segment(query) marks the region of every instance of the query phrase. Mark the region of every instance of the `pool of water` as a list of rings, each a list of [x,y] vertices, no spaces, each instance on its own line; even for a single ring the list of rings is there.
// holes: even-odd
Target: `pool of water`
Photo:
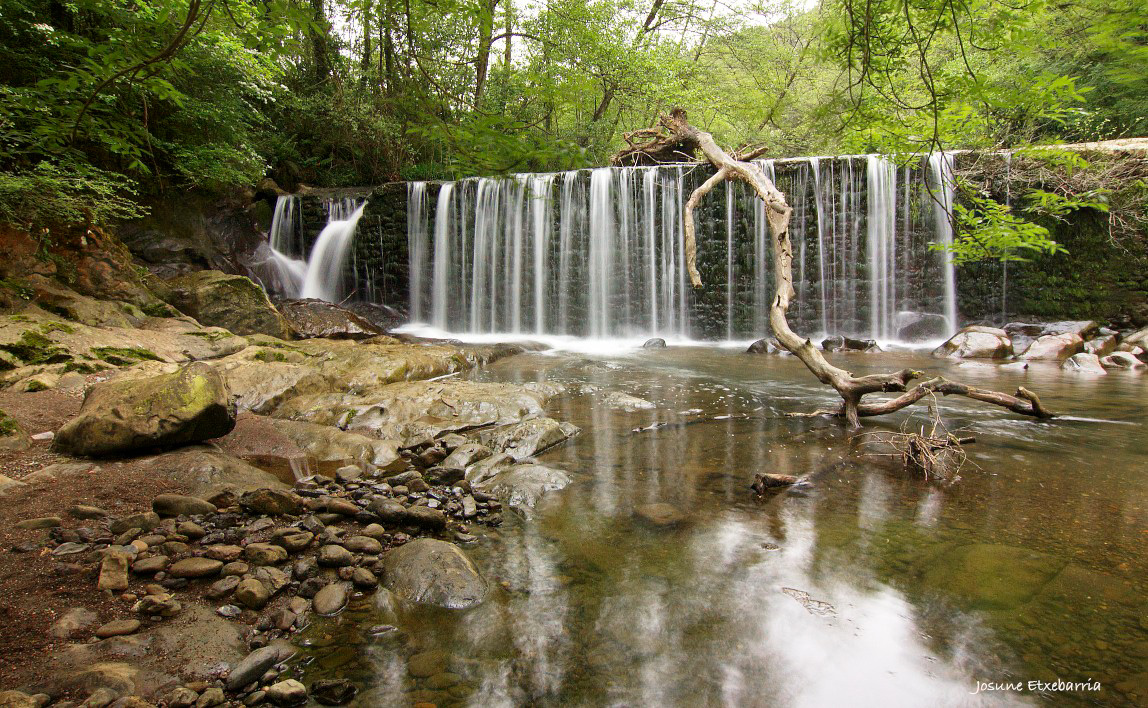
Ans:
[[[959,398],[938,402],[949,428],[977,438],[959,480],[949,485],[910,474],[832,420],[786,417],[836,402],[793,357],[755,356],[721,348],[675,347],[608,356],[551,352],[516,356],[472,374],[475,379],[512,382],[556,381],[569,391],[551,402],[550,415],[580,425],[583,433],[540,458],[571,473],[575,484],[546,498],[531,521],[514,518],[467,549],[495,590],[481,607],[461,612],[398,608],[385,592],[361,600],[337,619],[317,622],[304,636],[310,676],[348,676],[365,687],[360,704],[705,706],[873,706],[1063,704],[1144,705],[1148,690],[1148,376],[1117,372],[1097,379],[1048,367],[1008,373],[989,365],[958,365],[911,354],[843,355],[836,360],[856,373],[920,367],[975,385],[1010,391],[1026,385],[1067,418],[1039,422]],[[810,485],[757,497],[748,486],[759,471],[810,477]],[[596,391],[619,390],[657,403],[657,410],[625,412],[602,406]],[[865,433],[924,425],[924,405],[916,412],[865,421]],[[635,513],[652,502],[673,505],[681,523],[657,527]],[[1027,690],[1029,681],[1086,683],[1068,690]],[[1025,683],[1024,692],[978,689],[978,683]]]

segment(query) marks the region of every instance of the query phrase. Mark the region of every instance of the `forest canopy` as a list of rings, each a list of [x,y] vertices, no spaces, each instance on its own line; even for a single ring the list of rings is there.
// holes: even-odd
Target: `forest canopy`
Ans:
[[[1066,3],[977,0],[826,0],[804,3],[703,0],[92,0],[5,0],[0,18],[0,219],[35,223],[43,209],[66,207],[94,222],[131,215],[134,194],[191,188],[226,193],[271,175],[280,185],[348,186],[395,180],[558,169],[604,164],[626,131],[643,128],[671,105],[691,106],[691,120],[730,147],[764,143],[772,156],[849,152],[906,152],[1115,138],[1148,134],[1148,0],[1078,0]]]

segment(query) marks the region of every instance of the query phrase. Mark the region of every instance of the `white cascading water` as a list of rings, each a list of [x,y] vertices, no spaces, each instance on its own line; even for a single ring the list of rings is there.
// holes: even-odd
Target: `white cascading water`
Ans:
[[[309,256],[300,294],[300,298],[313,298],[337,303],[340,295],[339,287],[345,261],[359,220],[367,204],[364,200],[356,206],[352,200],[331,201],[328,207],[328,222],[317,238]]]
[[[952,153],[938,152],[929,155],[928,162],[933,193],[934,217],[937,238],[937,242],[945,246],[951,246],[953,239],[951,218],[955,188],[955,176],[954,159]],[[942,255],[944,262],[943,275],[945,308],[943,313],[948,323],[950,335],[956,332],[958,325],[958,316],[956,304],[956,284],[953,254],[946,249]]]
[[[270,256],[265,263],[269,268],[268,278],[270,287],[275,291],[291,297],[296,297],[302,285],[306,270],[306,261],[287,255],[292,251],[297,225],[298,198],[293,195],[278,196],[273,214],[272,222],[268,237]]]
[[[475,178],[445,183],[430,197],[426,185],[408,187],[408,229],[411,258],[411,308],[416,323],[459,334],[569,335],[604,339],[655,336],[679,338],[750,339],[768,334],[768,310],[773,294],[770,240],[763,207],[742,184],[727,184],[724,205],[718,191],[699,207],[699,264],[708,283],[699,291],[690,288],[684,264],[683,201],[705,176],[678,164],[656,167],[611,168],[497,178]],[[907,315],[944,316],[951,331],[956,321],[955,278],[951,256],[928,250],[928,241],[951,242],[952,156],[932,156],[918,168],[900,168],[881,156],[758,161],[793,205],[794,281],[798,296],[790,312],[794,327],[813,336],[840,334],[895,340]]]

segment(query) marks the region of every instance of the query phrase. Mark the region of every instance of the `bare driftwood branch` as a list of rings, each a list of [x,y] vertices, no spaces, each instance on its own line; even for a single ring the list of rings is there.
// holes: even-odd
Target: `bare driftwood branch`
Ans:
[[[758,165],[725,152],[709,134],[690,125],[685,110],[677,108],[667,115],[662,113],[654,127],[626,135],[629,146],[615,155],[611,162],[623,165],[659,164],[669,158],[699,151],[718,172],[690,194],[684,209],[684,233],[686,265],[693,287],[701,286],[701,278],[696,266],[696,226],[693,213],[701,199],[722,181],[734,179],[746,183],[765,204],[767,219],[773,239],[772,252],[776,289],[769,316],[770,325],[778,341],[785,349],[798,357],[819,381],[834,388],[843,398],[841,410],[818,412],[843,416],[851,428],[858,428],[862,416],[882,415],[900,410],[931,394],[958,395],[1004,407],[1019,414],[1040,418],[1054,417],[1035,394],[1022,388],[1015,396],[976,388],[939,378],[930,379],[910,389],[908,384],[922,373],[906,369],[892,373],[857,376],[829,363],[812,341],[795,334],[787,320],[788,307],[796,296],[792,277],[793,246],[788,232],[792,211],[786,199]],[[863,402],[864,395],[883,392],[901,392],[899,397],[879,402]],[[638,137],[645,139],[641,144],[633,142]]]

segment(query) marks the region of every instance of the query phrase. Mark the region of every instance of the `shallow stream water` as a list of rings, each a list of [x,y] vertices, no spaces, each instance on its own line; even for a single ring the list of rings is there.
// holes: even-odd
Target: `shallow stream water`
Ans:
[[[508,382],[553,381],[569,388],[548,407],[551,416],[580,425],[582,433],[539,459],[568,471],[576,482],[546,497],[530,521],[512,517],[466,549],[493,587],[487,602],[467,612],[399,608],[382,591],[332,620],[320,620],[305,633],[306,679],[347,675],[365,687],[359,705],[435,705],[808,706],[1146,705],[1148,696],[1148,376],[1121,372],[1095,378],[1048,367],[1010,373],[986,364],[960,366],[913,354],[841,355],[836,360],[856,373],[909,367],[929,370],[973,384],[1012,392],[1019,384],[1039,392],[1047,406],[1070,417],[1041,423],[964,399],[939,402],[950,429],[977,437],[958,481],[949,485],[911,475],[830,420],[784,416],[833,404],[836,398],[791,357],[763,356],[710,347],[676,347],[606,356],[551,352],[516,356],[470,375],[475,379]],[[809,476],[810,485],[757,497],[748,487],[758,471]],[[925,407],[865,423],[866,434],[925,425]],[[620,390],[658,404],[655,410],[624,412],[601,405],[601,391]],[[640,519],[634,510],[658,501],[673,505],[683,517],[677,525],[658,526]],[[1028,690],[1028,681],[1086,683],[1071,690]],[[1024,683],[1025,691],[978,689],[978,683]]]

